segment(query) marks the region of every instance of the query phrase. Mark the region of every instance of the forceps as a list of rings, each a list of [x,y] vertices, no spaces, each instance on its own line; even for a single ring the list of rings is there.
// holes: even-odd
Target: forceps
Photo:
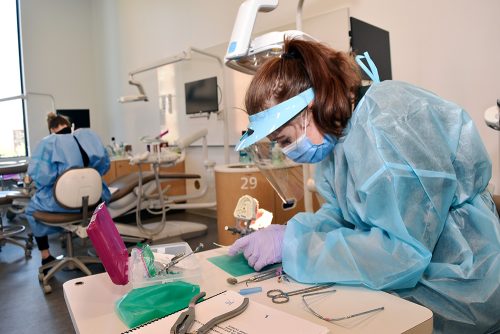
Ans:
[[[279,304],[288,302],[290,296],[301,294],[308,293],[320,290],[325,289],[334,285],[334,283],[329,283],[327,284],[322,284],[287,292],[285,292],[280,289],[272,289],[267,292],[267,296],[272,299],[272,302]]]

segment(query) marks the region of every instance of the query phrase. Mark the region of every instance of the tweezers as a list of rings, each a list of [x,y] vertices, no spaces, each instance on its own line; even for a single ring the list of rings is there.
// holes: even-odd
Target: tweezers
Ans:
[[[202,292],[197,295],[193,297],[189,304],[188,310],[182,312],[177,320],[171,328],[170,333],[173,334],[186,334],[192,325],[195,319],[195,313],[194,308],[197,301],[205,296],[205,292]],[[222,322],[230,319],[237,316],[247,309],[249,302],[249,298],[244,298],[242,304],[235,309],[218,316],[210,320],[196,331],[197,334],[205,334],[216,325]]]

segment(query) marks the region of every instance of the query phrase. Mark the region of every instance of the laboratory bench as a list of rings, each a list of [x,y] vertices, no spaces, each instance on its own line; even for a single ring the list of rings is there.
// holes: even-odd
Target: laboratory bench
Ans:
[[[372,290],[362,287],[343,286],[335,285],[336,292],[328,296],[328,302],[329,316],[345,315],[383,306],[384,310],[367,315],[332,323],[319,319],[304,308],[300,295],[291,296],[289,302],[284,304],[274,304],[266,295],[266,291],[277,288],[287,291],[293,290],[305,286],[295,282],[287,282],[282,279],[280,284],[277,279],[273,278],[261,282],[248,284],[248,287],[262,287],[262,292],[249,295],[250,301],[254,301],[310,321],[328,328],[331,333],[384,333],[431,334],[433,327],[433,316],[431,311],[426,308],[385,292]],[[64,283],[63,287],[65,299],[76,333],[120,333],[128,330],[127,326],[121,321],[115,311],[115,302],[132,289],[131,285],[119,286],[112,283],[107,273],[94,275],[73,279]],[[199,283],[201,290],[206,292],[208,297],[227,290],[233,290],[237,292],[243,288],[248,288],[244,284],[232,285],[226,282],[230,275],[206,259],[227,254],[227,248],[218,248],[194,254],[199,260],[202,274]],[[171,328],[166,328],[164,333],[168,332]]]

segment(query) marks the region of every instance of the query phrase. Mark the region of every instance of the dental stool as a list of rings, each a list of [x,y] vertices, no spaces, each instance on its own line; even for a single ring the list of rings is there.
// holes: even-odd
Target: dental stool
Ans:
[[[25,258],[30,258],[33,245],[33,236],[30,232],[27,237],[20,236],[26,231],[25,225],[13,224],[9,222],[8,215],[9,212],[16,213],[20,213],[24,210],[15,211],[12,205],[22,204],[23,209],[29,201],[29,194],[21,189],[16,189],[15,184],[13,187],[12,183],[15,182],[18,176],[26,173],[28,167],[28,163],[15,163],[0,167],[0,176],[1,180],[0,195],[0,213],[1,217],[0,224],[0,250],[7,243],[16,245],[24,249],[25,254]],[[14,174],[16,177],[12,177]]]
[[[14,244],[24,249],[26,259],[31,258],[31,251],[33,247],[33,236],[30,232],[27,237],[20,236],[25,232],[26,227],[22,225],[9,223],[7,215],[17,197],[23,199],[27,196],[22,192],[15,190],[11,191],[0,191],[0,212],[1,216],[0,225],[0,250],[7,243]],[[24,241],[24,244],[21,242]]]
[[[54,197],[56,201],[61,207],[72,210],[79,210],[79,212],[47,212],[37,211],[33,213],[33,217],[42,223],[51,226],[61,227],[65,230],[67,255],[61,259],[57,259],[39,267],[39,279],[43,285],[43,289],[46,294],[51,292],[52,289],[48,282],[57,272],[66,267],[70,269],[78,268],[87,275],[93,274],[85,264],[87,263],[100,263],[99,259],[95,257],[85,256],[75,256],[74,253],[72,237],[74,233],[81,238],[87,238],[86,227],[92,215],[93,209],[100,202],[102,193],[102,182],[100,174],[94,169],[90,168],[74,168],[66,171],[58,177],[54,185]],[[45,269],[50,269],[45,276],[43,272]]]

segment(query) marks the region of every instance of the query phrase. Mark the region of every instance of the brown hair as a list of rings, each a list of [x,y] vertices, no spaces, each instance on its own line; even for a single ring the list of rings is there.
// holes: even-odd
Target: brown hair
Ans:
[[[47,115],[47,122],[49,133],[51,132],[51,129],[54,129],[61,125],[64,125],[68,127],[72,127],[68,119],[63,116],[57,115],[53,112],[49,112]]]
[[[265,62],[255,75],[247,91],[245,99],[245,106],[249,116],[286,100],[312,87],[315,94],[312,107],[312,115],[319,130],[323,133],[340,136],[352,114],[352,105],[361,82],[360,70],[352,56],[344,52],[340,52],[318,42],[300,40],[296,39],[285,39],[284,52],[281,58],[273,58]]]

